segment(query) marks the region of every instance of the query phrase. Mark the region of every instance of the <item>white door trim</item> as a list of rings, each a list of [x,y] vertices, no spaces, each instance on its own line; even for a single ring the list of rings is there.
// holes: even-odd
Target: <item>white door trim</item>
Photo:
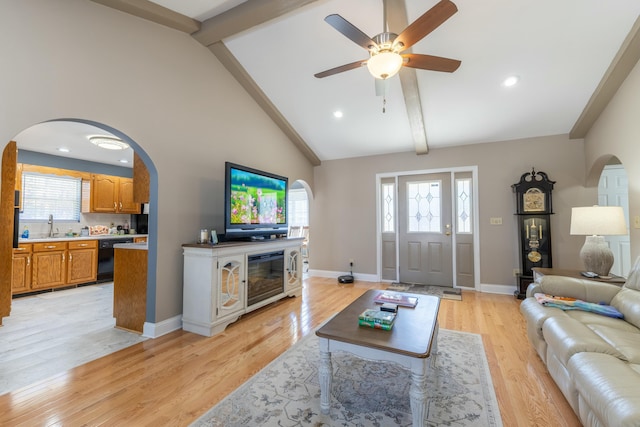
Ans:
[[[379,281],[382,276],[381,256],[382,256],[381,220],[380,215],[382,206],[380,197],[381,191],[381,182],[383,178],[395,178],[396,190],[399,176],[438,173],[450,173],[453,180],[453,175],[458,172],[470,172],[472,176],[473,186],[473,232],[474,268],[474,286],[472,289],[480,291],[480,261],[479,240],[480,236],[479,221],[478,169],[478,165],[448,168],[428,169],[380,173],[376,174],[376,273]],[[398,234],[396,232],[396,281],[398,280],[399,254]],[[455,272],[456,264],[455,249],[452,254],[453,258],[453,267],[454,287],[456,287],[456,276]],[[396,196],[395,207],[395,212],[398,212],[397,205],[398,201]],[[398,224],[398,219],[396,214],[396,231]]]

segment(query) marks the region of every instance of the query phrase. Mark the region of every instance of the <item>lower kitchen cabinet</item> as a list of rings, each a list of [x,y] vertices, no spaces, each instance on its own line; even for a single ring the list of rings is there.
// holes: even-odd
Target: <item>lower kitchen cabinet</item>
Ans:
[[[94,282],[97,280],[98,240],[78,240],[76,241],[66,241],[44,242],[29,244],[21,244],[13,250],[12,294],[18,294]]]
[[[29,292],[31,289],[31,275],[32,270],[31,266],[32,250],[32,244],[19,244],[19,247],[13,249],[12,278],[12,294],[18,293]]]
[[[70,285],[75,284],[89,283],[97,280],[98,244],[97,240],[89,241],[72,241],[68,242],[67,278],[66,283]]]
[[[45,289],[58,287],[66,285],[66,256],[67,242],[48,242],[44,243],[37,243],[33,244],[32,290],[36,290]]]

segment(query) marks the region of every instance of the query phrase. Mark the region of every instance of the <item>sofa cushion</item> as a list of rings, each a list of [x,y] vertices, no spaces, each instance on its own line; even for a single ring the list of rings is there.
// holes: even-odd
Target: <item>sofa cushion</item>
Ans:
[[[624,316],[624,320],[640,328],[640,291],[628,288],[626,283],[625,285],[611,301],[611,305],[621,312]]]
[[[608,283],[604,283],[562,276],[554,276],[550,275],[543,277],[536,283],[529,286],[527,290],[527,296],[532,296],[536,293],[543,293],[549,295],[575,298],[586,302],[610,304],[611,299],[622,289],[619,286]]]
[[[623,330],[613,327],[598,325],[588,325],[596,334],[622,354],[624,355],[623,360],[636,364],[640,364],[640,335],[639,331],[633,331]]]
[[[585,352],[576,354],[569,360],[568,369],[575,382],[582,401],[586,403],[602,425],[621,427],[636,427],[640,425],[640,394],[637,389],[640,382],[640,373],[629,364],[607,354]]]
[[[543,325],[543,336],[549,348],[548,351],[552,351],[564,366],[567,366],[568,361],[574,354],[582,352],[594,352],[608,354],[626,361],[626,356],[604,340],[590,328],[577,320],[569,317],[554,316],[547,319]]]
[[[577,310],[567,311],[567,316],[587,325],[601,325],[631,332],[640,332],[640,329],[622,319],[613,318],[589,312]]]

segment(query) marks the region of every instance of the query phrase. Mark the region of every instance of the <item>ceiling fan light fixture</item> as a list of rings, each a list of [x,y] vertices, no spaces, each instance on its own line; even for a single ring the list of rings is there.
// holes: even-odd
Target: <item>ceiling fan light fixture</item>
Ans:
[[[123,150],[129,148],[128,144],[118,138],[109,136],[90,136],[89,141],[95,145],[100,148],[111,150]]]
[[[375,78],[384,80],[394,76],[399,72],[403,64],[403,59],[401,55],[392,51],[382,51],[371,56],[367,62],[367,67],[369,71]]]

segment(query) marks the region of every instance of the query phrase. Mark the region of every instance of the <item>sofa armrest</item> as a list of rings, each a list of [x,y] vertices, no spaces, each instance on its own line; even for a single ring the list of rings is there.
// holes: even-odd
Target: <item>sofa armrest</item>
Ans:
[[[532,296],[536,293],[542,293],[555,296],[569,297],[593,303],[601,303],[609,305],[614,296],[621,290],[621,287],[612,284],[563,276],[546,275],[530,285],[527,289],[527,296]]]

